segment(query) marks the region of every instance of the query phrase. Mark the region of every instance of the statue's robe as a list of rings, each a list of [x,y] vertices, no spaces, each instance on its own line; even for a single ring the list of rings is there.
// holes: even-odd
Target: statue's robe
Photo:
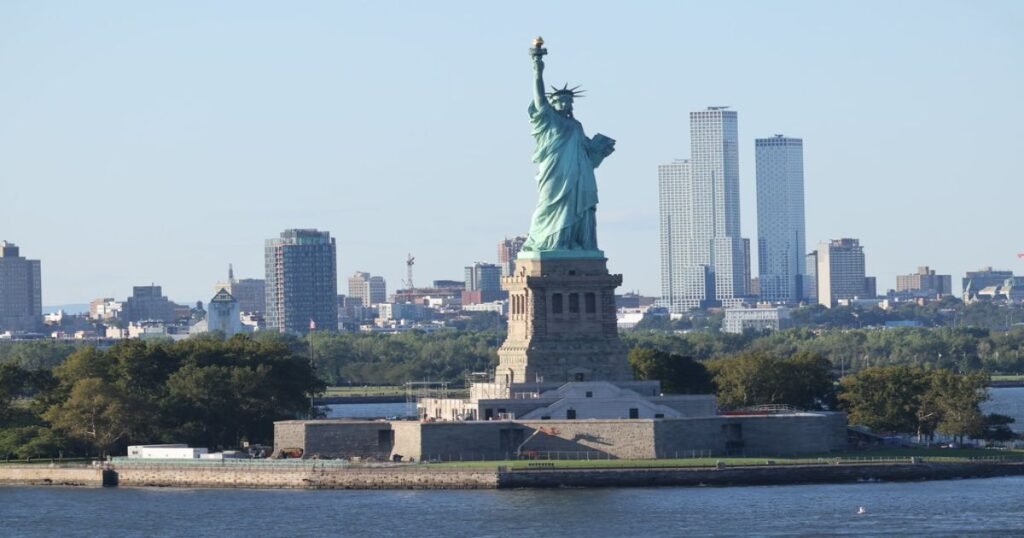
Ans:
[[[529,115],[537,147],[532,159],[540,167],[536,178],[538,185],[538,201],[523,251],[579,250],[597,250],[596,225],[597,186],[594,171],[604,157],[598,145],[586,136],[580,121],[558,114],[546,101],[538,110],[534,102],[530,104]]]

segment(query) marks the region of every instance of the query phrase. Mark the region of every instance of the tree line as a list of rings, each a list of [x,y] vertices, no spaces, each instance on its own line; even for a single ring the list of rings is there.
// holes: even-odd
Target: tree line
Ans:
[[[1003,442],[1015,436],[1008,426],[1015,421],[1011,417],[995,414],[983,415],[979,405],[987,399],[988,374],[981,372],[959,374],[947,369],[926,369],[919,366],[874,366],[837,379],[830,362],[820,355],[805,351],[788,356],[775,356],[763,351],[747,351],[703,362],[691,358],[649,348],[637,347],[630,351],[629,360],[637,379],[661,379],[663,392],[671,393],[715,394],[720,408],[734,410],[766,405],[783,405],[803,410],[841,410],[847,412],[850,424],[864,426],[876,432],[914,434],[921,440],[933,440],[936,432],[955,437],[962,443],[965,436]]]
[[[284,339],[254,338],[239,335],[226,340],[214,336],[175,341],[124,340],[103,351],[90,346],[74,350],[57,366],[32,369],[11,361],[0,365],[0,456],[39,457],[122,454],[127,444],[182,442],[214,449],[239,446],[244,442],[271,443],[274,421],[301,417],[310,412],[309,394],[323,390],[324,384],[315,376],[307,358],[295,352]]]
[[[732,334],[703,330],[685,332],[653,331],[626,331],[621,337],[629,348],[644,347],[705,361],[748,351],[783,357],[811,353],[828,359],[837,376],[874,366],[903,365],[948,369],[959,372],[985,371],[995,374],[1024,374],[1024,327],[1016,326],[1007,331],[967,327],[906,327],[886,329],[818,329],[798,328],[763,334],[754,333]],[[317,332],[305,338],[260,332],[252,338],[279,342],[298,356],[312,357],[318,376],[329,385],[366,384],[400,384],[414,379],[459,383],[468,373],[492,371],[497,363],[497,350],[506,335],[502,330],[449,330],[427,333],[416,331],[394,334]],[[49,369],[63,362],[71,353],[87,346],[54,341],[0,343],[0,364],[13,364],[30,370]]]

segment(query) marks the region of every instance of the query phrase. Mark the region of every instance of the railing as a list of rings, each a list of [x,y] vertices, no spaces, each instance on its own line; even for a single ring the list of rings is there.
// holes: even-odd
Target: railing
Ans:
[[[232,459],[171,459],[113,457],[109,463],[115,467],[138,467],[177,466],[195,468],[211,468],[220,467],[243,468],[281,468],[294,469],[318,467],[344,468],[352,466],[351,461],[340,459]],[[368,463],[361,466],[381,465]]]

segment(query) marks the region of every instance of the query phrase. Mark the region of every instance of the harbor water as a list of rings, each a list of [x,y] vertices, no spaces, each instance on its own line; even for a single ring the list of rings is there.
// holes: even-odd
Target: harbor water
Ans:
[[[211,537],[244,536],[287,537],[350,536],[537,537],[566,535],[596,537],[658,536],[1018,536],[1024,534],[1019,497],[1024,488],[1024,477],[925,482],[716,488],[681,488],[431,491],[262,490],[18,487],[0,488],[0,524],[6,537],[84,537],[171,536]]]

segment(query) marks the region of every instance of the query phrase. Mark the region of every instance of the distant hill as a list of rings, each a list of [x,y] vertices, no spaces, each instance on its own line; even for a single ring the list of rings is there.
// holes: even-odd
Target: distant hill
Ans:
[[[42,307],[43,313],[54,313],[61,309],[67,314],[81,314],[88,313],[89,309],[89,303],[84,304],[74,304],[52,305],[49,306],[45,305]]]

